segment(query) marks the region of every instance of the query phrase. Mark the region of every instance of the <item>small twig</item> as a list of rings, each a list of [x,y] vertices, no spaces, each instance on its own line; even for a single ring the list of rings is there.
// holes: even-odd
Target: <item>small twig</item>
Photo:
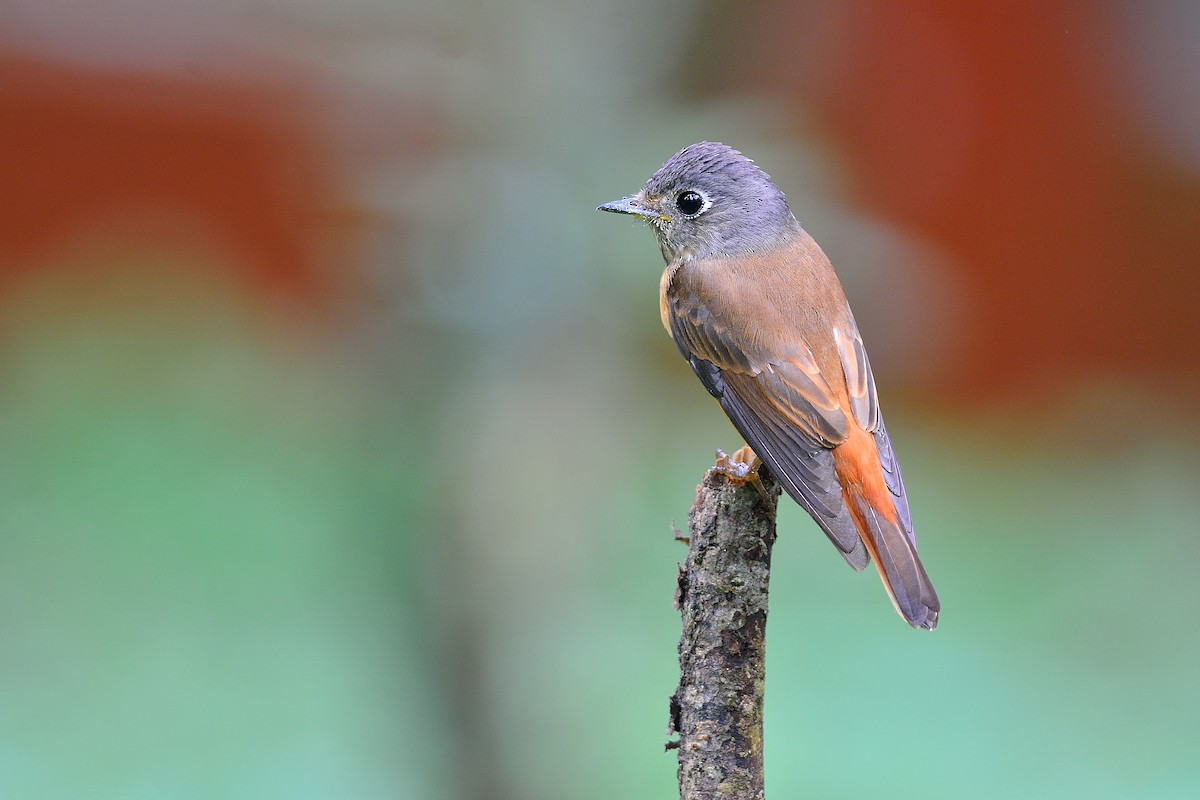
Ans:
[[[679,750],[679,784],[681,800],[761,800],[763,796],[763,696],[765,673],[765,638],[771,549],[776,537],[775,520],[779,486],[762,465],[756,474],[721,454],[716,466],[706,474],[689,514],[690,545],[687,563],[680,568],[676,601],[682,615],[683,631],[679,645],[680,685],[671,699],[671,732],[680,736],[666,747]]]

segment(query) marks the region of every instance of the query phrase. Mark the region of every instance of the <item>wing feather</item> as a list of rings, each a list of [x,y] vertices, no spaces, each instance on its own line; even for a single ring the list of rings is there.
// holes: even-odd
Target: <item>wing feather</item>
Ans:
[[[867,431],[873,431],[877,427],[879,414],[875,384],[863,341],[851,314],[847,306],[847,323],[844,331],[836,327],[832,331],[845,378],[848,397],[852,412],[860,426]]]
[[[915,548],[917,544],[911,513],[898,460],[890,440],[881,414],[878,419],[878,424],[873,434],[880,458],[885,482],[894,499],[895,506],[905,534]]]
[[[828,263],[807,237],[796,244],[792,273],[778,270],[779,263],[751,254],[735,265],[721,259],[670,264],[663,276],[661,302],[663,321],[684,356],[709,392],[717,398],[730,420],[791,497],[810,514],[852,567],[861,571],[874,556],[896,608],[914,626],[934,628],[940,603],[917,555],[913,525],[899,465],[879,409],[873,375],[860,333]],[[752,304],[755,313],[738,313]]]
[[[716,320],[705,302],[695,292],[681,291],[667,296],[664,307],[670,332],[703,384],[719,401],[736,428],[777,477],[791,497],[810,513],[854,569],[862,570],[870,559],[844,500],[830,448],[845,440],[849,420],[805,343],[791,343],[784,358],[770,359],[753,347],[751,338]]]
[[[789,495],[811,515],[853,568],[861,572],[869,562],[869,556],[843,498],[835,470],[832,450],[771,413],[762,411],[761,386],[751,377],[736,373],[721,373],[715,365],[694,359],[692,363],[698,374],[718,375],[720,383],[719,402],[736,428],[782,484]]]

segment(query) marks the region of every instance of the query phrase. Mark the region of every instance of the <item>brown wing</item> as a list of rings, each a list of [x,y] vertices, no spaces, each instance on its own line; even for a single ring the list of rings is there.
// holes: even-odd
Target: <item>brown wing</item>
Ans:
[[[831,448],[845,440],[850,421],[806,342],[795,338],[785,343],[769,340],[738,320],[740,315],[729,313],[739,304],[735,286],[724,286],[720,296],[697,277],[675,269],[664,282],[663,319],[681,351],[707,389],[717,398],[730,420],[797,503],[807,510],[855,570],[862,570],[870,559],[843,498]]]
[[[686,359],[738,429],[794,499],[810,513],[854,568],[861,570],[874,555],[885,586],[897,610],[913,627],[934,628],[941,604],[919,558],[901,474],[878,405],[873,377],[859,333],[829,262],[811,240],[803,236],[786,251],[670,266],[663,277],[662,319]]]

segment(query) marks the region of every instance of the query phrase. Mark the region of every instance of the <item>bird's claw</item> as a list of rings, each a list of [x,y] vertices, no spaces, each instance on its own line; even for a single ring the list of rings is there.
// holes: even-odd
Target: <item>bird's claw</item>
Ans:
[[[762,462],[748,445],[742,447],[731,456],[727,455],[723,450],[717,449],[716,454],[717,458],[714,466],[710,471],[724,475],[733,482],[740,484],[751,483],[759,492],[763,498],[767,500],[767,493],[760,479],[758,471]]]

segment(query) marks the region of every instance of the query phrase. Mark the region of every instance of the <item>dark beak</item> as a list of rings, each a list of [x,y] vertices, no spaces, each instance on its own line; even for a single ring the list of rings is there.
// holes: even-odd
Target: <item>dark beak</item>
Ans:
[[[627,214],[649,219],[657,217],[658,213],[648,207],[635,195],[598,206],[598,210],[607,212]]]

